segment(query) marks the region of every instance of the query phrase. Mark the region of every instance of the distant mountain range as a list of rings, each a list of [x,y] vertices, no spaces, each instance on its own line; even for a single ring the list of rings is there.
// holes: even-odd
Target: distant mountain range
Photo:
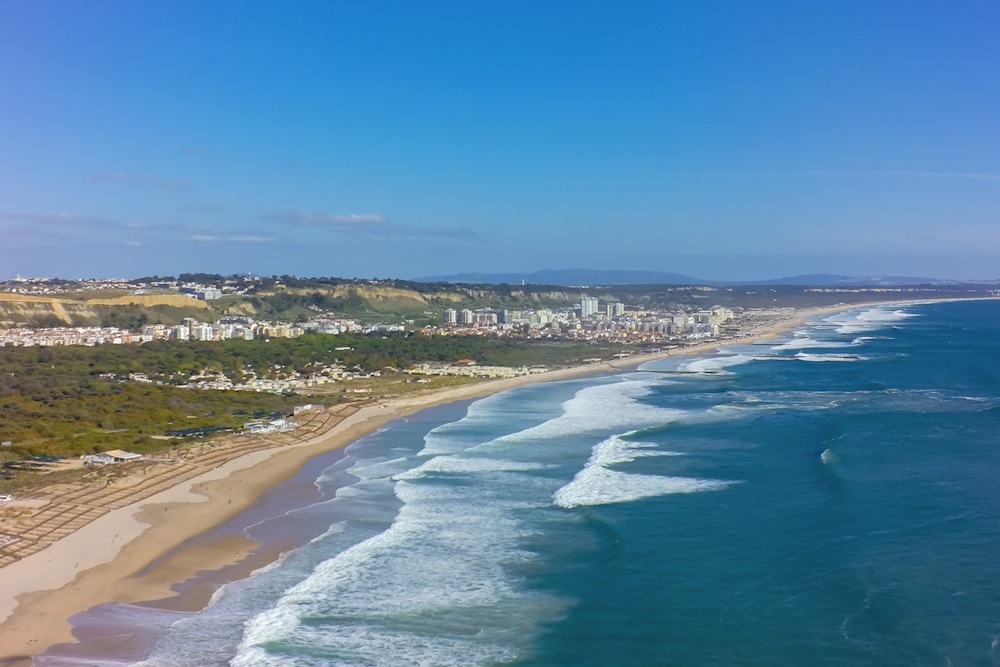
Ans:
[[[780,285],[815,286],[880,286],[956,284],[961,281],[916,277],[879,276],[856,277],[828,274],[814,274],[755,281],[727,281],[703,279],[675,273],[652,271],[609,271],[582,269],[550,270],[546,269],[530,273],[466,273],[415,278],[419,282],[443,282],[477,284],[525,284],[571,286],[632,285]]]

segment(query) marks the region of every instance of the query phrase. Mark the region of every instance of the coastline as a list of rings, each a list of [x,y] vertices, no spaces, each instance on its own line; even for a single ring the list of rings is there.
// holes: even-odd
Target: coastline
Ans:
[[[345,417],[324,433],[291,445],[284,445],[249,453],[149,497],[103,515],[42,550],[0,569],[0,665],[30,665],[32,657],[52,645],[74,641],[68,619],[72,614],[106,602],[159,601],[177,595],[170,587],[200,572],[241,564],[258,547],[254,542],[238,537],[198,542],[197,537],[249,508],[264,491],[290,479],[314,457],[342,448],[390,421],[436,405],[481,397],[526,384],[555,381],[632,369],[648,361],[673,356],[694,356],[709,353],[727,345],[752,343],[783,336],[811,319],[858,307],[884,305],[867,303],[795,311],[790,317],[773,320],[739,338],[715,341],[515,378],[487,381],[471,385],[404,397],[368,405]],[[278,556],[274,554],[259,555],[247,572]]]

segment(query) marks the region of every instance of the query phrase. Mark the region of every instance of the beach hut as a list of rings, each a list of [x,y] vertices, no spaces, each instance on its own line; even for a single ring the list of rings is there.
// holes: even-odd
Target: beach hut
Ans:
[[[269,433],[273,432],[274,428],[269,422],[259,421],[255,421],[251,422],[248,422],[244,424],[243,430],[252,434]]]
[[[128,452],[121,450],[111,450],[104,453],[107,456],[111,457],[114,463],[126,463],[144,459],[143,455],[135,453]]]
[[[80,458],[84,459],[84,464],[89,466],[96,465],[103,465],[115,463],[126,463],[144,459],[143,455],[119,450],[110,450],[110,451],[98,454],[84,455]]]
[[[105,465],[114,463],[113,458],[104,454],[88,454],[81,456],[85,466],[90,466]]]

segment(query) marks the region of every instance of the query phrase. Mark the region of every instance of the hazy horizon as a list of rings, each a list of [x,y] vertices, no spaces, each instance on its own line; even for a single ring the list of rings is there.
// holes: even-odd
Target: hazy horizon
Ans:
[[[761,280],[808,274],[919,276],[960,280],[997,280],[996,254],[1000,244],[1000,92],[992,83],[1000,66],[1000,5],[987,1],[808,5],[770,0],[758,3],[456,2],[146,3],[17,0],[0,5],[0,184],[0,276],[124,277],[191,272],[411,278],[438,274],[522,272],[567,268],[664,271],[715,280]]]

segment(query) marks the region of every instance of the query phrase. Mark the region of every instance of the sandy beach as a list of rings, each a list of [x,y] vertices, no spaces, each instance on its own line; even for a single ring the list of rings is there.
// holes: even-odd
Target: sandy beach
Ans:
[[[170,586],[191,578],[197,571],[234,567],[245,574],[277,557],[279,553],[256,553],[256,543],[236,535],[213,541],[194,539],[251,506],[266,490],[291,478],[311,459],[349,444],[387,422],[431,406],[480,397],[529,383],[557,381],[582,376],[632,369],[648,361],[669,356],[689,356],[707,353],[729,344],[743,344],[780,337],[806,321],[852,307],[844,304],[829,308],[801,310],[785,318],[769,321],[740,338],[711,342],[515,378],[487,381],[457,388],[412,395],[322,416],[312,436],[297,435],[297,442],[264,447],[189,476],[161,483],[163,490],[102,514],[47,546],[0,569],[0,665],[31,665],[32,657],[52,645],[74,641],[68,619],[72,614],[109,601],[131,602],[161,600],[175,595]],[[207,603],[207,595],[188,595],[180,606],[199,608]]]

